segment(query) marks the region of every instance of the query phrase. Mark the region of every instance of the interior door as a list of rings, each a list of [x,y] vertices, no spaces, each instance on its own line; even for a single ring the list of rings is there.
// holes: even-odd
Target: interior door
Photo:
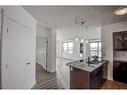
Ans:
[[[34,41],[32,40],[34,36],[33,37],[32,31],[31,31],[19,23],[16,22],[7,18],[6,19],[4,22],[7,24],[6,31],[4,31],[4,47],[7,47],[2,49],[4,50],[2,51],[6,51],[3,58],[5,59],[4,64],[5,64],[6,72],[6,76],[7,80],[6,84],[6,88],[16,88],[14,89],[23,88],[27,88],[31,87],[31,80],[33,80],[34,76],[33,74],[35,73],[34,70],[34,65],[35,63],[31,60],[35,59],[33,57],[33,43]]]
[[[36,52],[37,50],[36,55],[36,59],[37,63],[41,65],[44,69],[45,70],[47,71],[47,37],[37,37],[36,44]]]
[[[1,30],[2,23],[2,19],[1,8],[0,9],[0,57],[1,55],[1,32],[2,28]],[[0,59],[0,89],[1,87],[1,57]]]

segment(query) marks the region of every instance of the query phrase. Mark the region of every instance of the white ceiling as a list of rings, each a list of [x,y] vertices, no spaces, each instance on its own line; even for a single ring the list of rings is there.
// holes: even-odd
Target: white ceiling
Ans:
[[[98,26],[102,25],[102,26],[118,22],[127,20],[127,15],[121,16],[119,16],[113,15],[114,10],[119,7],[117,6],[24,6],[25,9],[38,20],[38,25],[50,28],[69,28],[67,29],[74,27],[74,22],[75,18],[79,18],[78,19],[87,21],[87,23],[86,24],[91,27],[92,26]]]

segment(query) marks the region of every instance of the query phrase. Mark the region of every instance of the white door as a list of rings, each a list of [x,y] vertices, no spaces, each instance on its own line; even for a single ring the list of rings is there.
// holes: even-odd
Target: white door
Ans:
[[[2,19],[1,8],[0,9],[0,50],[1,48],[1,29]],[[1,87],[1,57],[0,59],[0,89]],[[0,51],[0,58],[1,56],[1,49]]]
[[[36,62],[39,64],[47,71],[47,37],[37,37],[36,42]]]
[[[33,58],[33,49],[34,51],[33,42],[35,41],[31,40],[35,38],[34,37],[33,32],[28,29],[20,24],[14,21],[10,20],[6,18],[4,20],[4,24],[6,24],[4,28],[3,37],[3,56],[3,65],[5,65],[6,79],[6,84],[4,84],[5,88],[16,88],[14,89],[23,88],[30,88],[31,86],[31,81],[34,80],[33,77],[35,72],[34,71],[35,67],[34,69],[33,64],[36,64],[31,60],[35,58]]]

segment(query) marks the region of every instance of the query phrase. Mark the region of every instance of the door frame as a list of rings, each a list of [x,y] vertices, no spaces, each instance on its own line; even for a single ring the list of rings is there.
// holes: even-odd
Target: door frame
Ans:
[[[46,37],[46,70],[47,72],[47,68],[48,56],[48,37]]]
[[[2,64],[1,60],[3,59],[1,57],[2,53],[1,55],[2,51],[2,38],[3,26],[3,22],[4,12],[2,8],[0,9],[1,21],[0,23],[1,25],[0,28],[1,26],[0,33],[0,89],[2,89]]]
[[[49,42],[48,37],[40,36],[36,36],[36,41],[37,39],[37,37],[42,38],[46,38],[46,67],[45,71],[48,71],[47,67],[48,61],[48,57],[49,51],[48,47],[49,49],[48,45],[49,47]],[[37,56],[36,55],[36,57],[37,57]],[[37,60],[36,61],[37,63]]]

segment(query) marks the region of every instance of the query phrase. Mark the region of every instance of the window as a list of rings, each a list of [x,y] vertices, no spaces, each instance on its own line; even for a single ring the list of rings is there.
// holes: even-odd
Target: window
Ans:
[[[63,47],[64,53],[69,54],[73,54],[73,42],[65,42],[64,44],[63,42]]]
[[[67,53],[67,49],[68,51],[67,47],[67,43],[65,43],[63,44],[64,52],[65,53]]]
[[[96,55],[100,57],[101,57],[101,42],[91,42],[90,45],[90,55],[92,56]]]

